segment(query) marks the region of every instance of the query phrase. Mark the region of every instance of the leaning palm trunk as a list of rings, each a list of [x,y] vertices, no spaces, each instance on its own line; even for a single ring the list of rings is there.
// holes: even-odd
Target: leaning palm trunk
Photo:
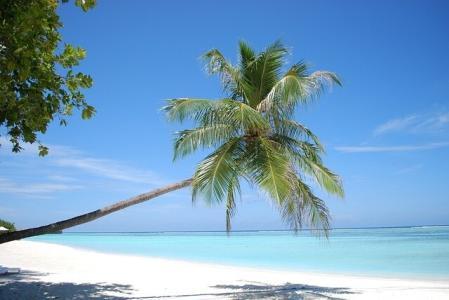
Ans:
[[[118,202],[114,204],[79,216],[54,223],[39,227],[16,231],[0,235],[0,244],[29,237],[51,233],[72,227],[89,222],[112,213],[121,210],[130,206],[135,205],[154,198],[172,191],[174,191],[191,185],[193,179],[188,179],[183,181],[176,183],[133,197],[129,199]]]

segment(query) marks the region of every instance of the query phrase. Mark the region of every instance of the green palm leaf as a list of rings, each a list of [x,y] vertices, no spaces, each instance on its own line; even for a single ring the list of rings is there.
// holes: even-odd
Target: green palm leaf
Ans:
[[[169,121],[173,121],[182,122],[187,119],[194,120],[198,120],[202,119],[205,113],[206,113],[216,105],[216,101],[208,99],[182,98],[180,98],[167,100],[168,104],[161,109],[166,112],[166,115]]]
[[[281,214],[284,220],[296,231],[302,228],[305,222],[309,228],[318,230],[317,233],[323,232],[327,237],[331,218],[328,209],[323,200],[315,196],[308,185],[303,182],[293,171],[291,171],[292,193],[290,197],[280,205]]]
[[[286,48],[278,41],[271,45],[264,51],[260,53],[257,57],[242,70],[243,79],[251,89],[246,90],[245,93],[248,102],[251,107],[256,107],[266,96],[278,80],[281,69],[284,62],[284,58],[288,52]]]
[[[280,149],[278,144],[273,141],[263,137],[259,137],[251,144],[253,144],[249,151],[246,152],[247,156],[245,159],[245,168],[250,179],[264,190],[276,203],[282,203],[288,195],[290,191],[290,185],[288,176],[289,164],[288,159]]]
[[[234,126],[223,124],[217,124],[217,125],[201,127],[189,130],[184,130],[176,133],[175,144],[174,156],[174,160],[180,157],[183,157],[193,152],[199,148],[205,148],[219,145],[225,142],[231,138],[236,136],[236,130]]]
[[[321,163],[320,153],[322,152],[320,147],[315,144],[293,138],[289,136],[279,134],[275,134],[269,137],[269,138],[278,143],[285,153],[285,154],[294,165],[302,163],[302,158],[305,157],[317,163]]]
[[[239,176],[239,167],[237,161],[239,154],[241,151],[242,142],[240,138],[233,138],[221,146],[215,151],[204,159],[198,166],[194,175],[192,184],[194,201],[200,193],[208,203],[219,203],[223,201],[228,194],[230,186],[234,183],[235,179]]]
[[[220,51],[216,49],[212,49],[204,54],[203,58],[206,62],[206,69],[209,74],[218,74],[222,83],[224,90],[229,92],[231,96],[230,97],[235,100],[243,100],[243,96],[245,83],[241,79],[240,70],[232,65],[230,62],[228,62]]]
[[[247,104],[231,100],[222,100],[223,104],[222,109],[217,110],[214,120],[216,122],[222,122],[228,124],[233,124],[233,126],[239,126],[245,132],[252,131],[250,130],[261,131],[267,130],[271,127],[268,122],[259,112],[248,105]]]
[[[289,137],[293,139],[298,139],[305,138],[312,141],[318,148],[320,152],[324,152],[324,148],[316,135],[309,129],[303,125],[293,120],[287,119],[280,119],[277,123],[276,132],[280,134],[280,135],[284,135]]]
[[[182,122],[186,119],[190,119],[196,121],[202,126],[213,126],[219,124],[226,124],[242,130],[248,130],[252,128],[262,130],[270,128],[267,120],[256,110],[242,102],[235,101],[231,99],[214,100],[181,98],[169,100],[169,104],[162,108],[167,114],[169,120]]]
[[[319,162],[312,159],[305,157],[299,159],[301,169],[306,173],[312,176],[318,183],[318,184],[328,192],[335,195],[342,197],[344,196],[344,191],[342,187],[341,179],[337,175],[333,173]]]
[[[316,98],[328,87],[332,87],[333,84],[342,85],[337,75],[334,73],[326,71],[317,71],[308,76],[307,65],[301,62],[292,66],[281,79],[274,84],[272,88],[258,106],[259,111],[268,113],[275,116],[281,116],[290,117],[298,104],[305,104]]]
[[[273,113],[276,112],[280,115],[289,115],[294,111],[295,105],[299,102],[305,103],[309,95],[309,83],[307,79],[307,67],[304,63],[299,63],[294,65],[275,83],[262,101],[258,104],[258,109],[263,112],[269,112]]]
[[[241,193],[238,177],[234,177],[234,179],[230,184],[228,187],[227,197],[226,202],[226,231],[230,233],[231,227],[231,218],[234,216],[236,208],[235,197],[236,199],[236,194],[240,195]]]
[[[239,60],[240,70],[244,70],[245,69],[254,61],[256,57],[256,53],[255,52],[246,42],[240,40],[239,45],[239,53],[240,55]]]

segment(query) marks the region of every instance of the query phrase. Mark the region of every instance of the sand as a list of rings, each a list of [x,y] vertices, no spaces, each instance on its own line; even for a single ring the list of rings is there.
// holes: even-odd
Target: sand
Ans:
[[[19,275],[0,275],[0,299],[162,299],[166,298],[181,299],[383,299],[449,299],[449,281],[437,280],[433,281],[324,274],[305,272],[291,272],[229,266],[128,255],[108,254],[58,245],[31,241],[18,241],[0,245],[0,265],[8,267],[18,267],[23,270]]]

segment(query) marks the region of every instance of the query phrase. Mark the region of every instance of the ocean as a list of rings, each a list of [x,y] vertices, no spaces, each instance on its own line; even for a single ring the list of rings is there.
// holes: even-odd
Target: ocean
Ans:
[[[45,235],[27,239],[111,253],[146,256],[250,267],[254,267],[278,270],[301,271],[358,275],[445,280],[449,279],[449,226],[423,226],[418,227],[351,229],[335,229],[331,231],[329,239],[323,237],[319,238],[307,231],[296,234],[289,231],[249,231],[232,232],[230,236],[223,232],[164,232],[142,233],[69,233]]]

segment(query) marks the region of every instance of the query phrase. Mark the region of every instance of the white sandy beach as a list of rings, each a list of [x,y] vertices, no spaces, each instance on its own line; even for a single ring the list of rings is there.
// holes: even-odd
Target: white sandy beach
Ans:
[[[8,267],[18,267],[22,269],[21,275],[0,275],[0,299],[143,299],[164,298],[189,299],[408,299],[449,299],[449,281],[429,281],[334,275],[297,272],[272,271],[263,269],[247,268],[136,256],[107,254],[46,243],[26,241],[19,241],[0,245],[0,265]]]

